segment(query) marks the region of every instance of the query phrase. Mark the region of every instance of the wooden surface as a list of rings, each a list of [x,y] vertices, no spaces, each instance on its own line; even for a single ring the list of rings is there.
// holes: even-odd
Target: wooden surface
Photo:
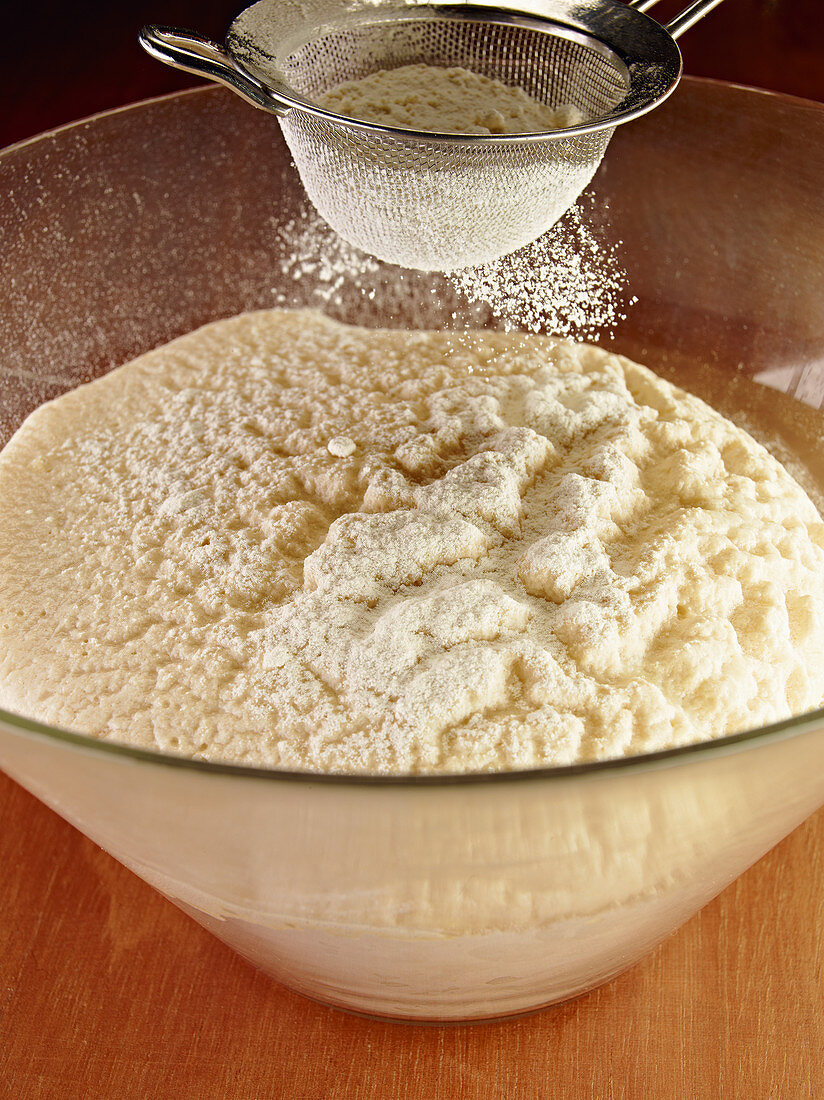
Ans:
[[[824,812],[810,820],[638,966],[611,984],[571,1003],[519,1021],[467,1027],[425,1028],[364,1021],[308,1002],[266,979],[4,776],[0,775],[0,1098],[185,1098],[408,1100],[520,1098],[728,1098],[802,1100],[824,1098]],[[92,4],[94,25],[63,4],[15,5],[5,78],[26,91],[6,99],[0,117],[0,145],[83,114],[195,82],[142,58],[133,43],[137,26],[148,19],[192,25],[215,36],[241,5],[215,0],[132,0],[125,4]],[[824,51],[819,0],[732,0],[683,40],[688,71],[824,99]],[[31,82],[35,45],[44,59],[37,82]],[[90,53],[106,48],[98,64],[88,64]],[[682,5],[665,0],[665,13]]]
[[[824,907],[824,811],[811,819],[638,966],[588,996],[539,1014],[498,1024],[430,1028],[368,1021],[314,1004],[272,983],[16,785],[0,775],[0,891],[0,1096],[17,1099],[154,1098],[272,1100],[504,1100],[637,1098],[672,1100],[817,1100],[824,1095],[824,995],[822,991]]]

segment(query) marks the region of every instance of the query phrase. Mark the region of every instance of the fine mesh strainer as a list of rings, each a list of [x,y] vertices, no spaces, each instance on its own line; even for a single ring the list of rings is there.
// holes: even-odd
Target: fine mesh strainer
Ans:
[[[665,28],[644,13],[657,0],[527,0],[529,10],[508,10],[485,4],[385,4],[359,0],[332,8],[333,0],[261,0],[233,21],[224,48],[190,32],[153,25],[142,30],[141,43],[151,55],[171,65],[227,85],[252,104],[277,115],[306,191],[320,215],[347,241],[382,260],[412,268],[447,271],[483,263],[516,250],[540,236],[574,203],[597,169],[616,126],[654,108],[672,92],[681,76],[681,56],[675,39],[721,0],[696,0]],[[361,122],[316,106],[317,97],[334,86],[378,70],[419,63],[445,67],[460,66],[520,88],[550,107],[578,107],[586,122],[561,130],[512,136],[437,134]]]

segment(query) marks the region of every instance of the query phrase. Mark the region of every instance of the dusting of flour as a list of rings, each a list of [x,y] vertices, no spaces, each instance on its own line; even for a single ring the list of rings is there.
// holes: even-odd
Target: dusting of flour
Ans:
[[[473,772],[592,760],[665,748],[742,730],[815,707],[824,697],[824,525],[805,493],[762,447],[707,406],[619,356],[547,337],[368,330],[341,325],[317,313],[273,310],[216,322],[36,410],[0,456],[0,706],[103,738],[209,759],[348,773]]]
[[[638,300],[626,294],[627,276],[620,260],[619,244],[602,242],[586,219],[585,198],[536,241],[513,253],[482,265],[451,273],[448,279],[470,302],[487,305],[506,331],[523,330],[592,339],[626,317],[625,308]]]
[[[421,326],[444,327],[444,316],[452,316],[455,328],[496,327],[508,332],[545,332],[578,340],[598,340],[610,335],[637,300],[628,293],[628,277],[621,259],[620,242],[605,240],[593,215],[594,197],[586,195],[556,224],[532,244],[494,262],[441,275],[425,274],[381,262],[344,241],[306,202],[295,217],[278,226],[277,233],[283,242],[282,283],[275,304],[290,307],[309,304],[331,312],[343,301],[355,301],[361,317],[369,303],[378,300],[384,305],[381,316],[410,315],[410,302]]]

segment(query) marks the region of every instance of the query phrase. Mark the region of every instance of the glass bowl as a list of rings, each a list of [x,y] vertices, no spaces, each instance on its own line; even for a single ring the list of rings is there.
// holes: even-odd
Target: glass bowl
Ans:
[[[824,710],[698,746],[613,762],[482,777],[383,779],[314,776],[193,762],[105,744],[0,711],[0,767],[236,950],[280,981],[319,1000],[360,1012],[412,1020],[464,1020],[504,1017],[570,998],[612,977],[644,955],[824,802]],[[203,89],[124,108],[21,144],[0,155],[0,213],[5,293],[0,309],[0,442],[39,404],[176,335],[217,318],[278,303],[322,305],[342,320],[371,325],[462,325],[479,315],[454,303],[437,279],[374,266],[359,281],[322,271],[309,250],[296,265],[292,232],[305,202],[275,122],[218,89]],[[824,393],[824,107],[728,85],[688,79],[665,107],[617,132],[594,183],[590,217],[601,241],[617,247],[636,301],[612,333],[596,334],[604,342],[686,385],[769,443],[820,501],[824,487],[821,405]]]

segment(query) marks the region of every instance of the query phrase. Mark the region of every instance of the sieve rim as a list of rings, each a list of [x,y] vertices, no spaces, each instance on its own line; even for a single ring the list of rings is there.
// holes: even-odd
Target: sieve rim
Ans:
[[[651,60],[636,59],[629,51],[619,51],[584,26],[574,26],[553,15],[481,4],[414,4],[372,9],[366,17],[363,11],[327,26],[326,30],[391,21],[422,22],[435,19],[523,27],[578,43],[606,57],[627,84],[627,93],[610,113],[597,119],[564,128],[515,134],[493,134],[473,135],[427,131],[360,120],[322,107],[298,93],[285,82],[275,80],[248,60],[255,47],[237,28],[244,12],[233,21],[226,38],[226,49],[235,65],[251,79],[276,93],[279,107],[270,109],[286,120],[292,111],[318,118],[331,125],[373,137],[453,147],[512,146],[561,142],[608,130],[648,113],[670,96],[679,83],[683,70],[681,52],[675,40],[664,27],[650,16],[617,0],[599,4],[602,9],[620,9],[636,27],[644,26],[661,48],[661,55]],[[289,43],[292,50],[312,40],[308,34]],[[657,81],[661,84],[654,95],[645,90],[646,81]],[[398,17],[397,12],[407,8],[410,14]]]

